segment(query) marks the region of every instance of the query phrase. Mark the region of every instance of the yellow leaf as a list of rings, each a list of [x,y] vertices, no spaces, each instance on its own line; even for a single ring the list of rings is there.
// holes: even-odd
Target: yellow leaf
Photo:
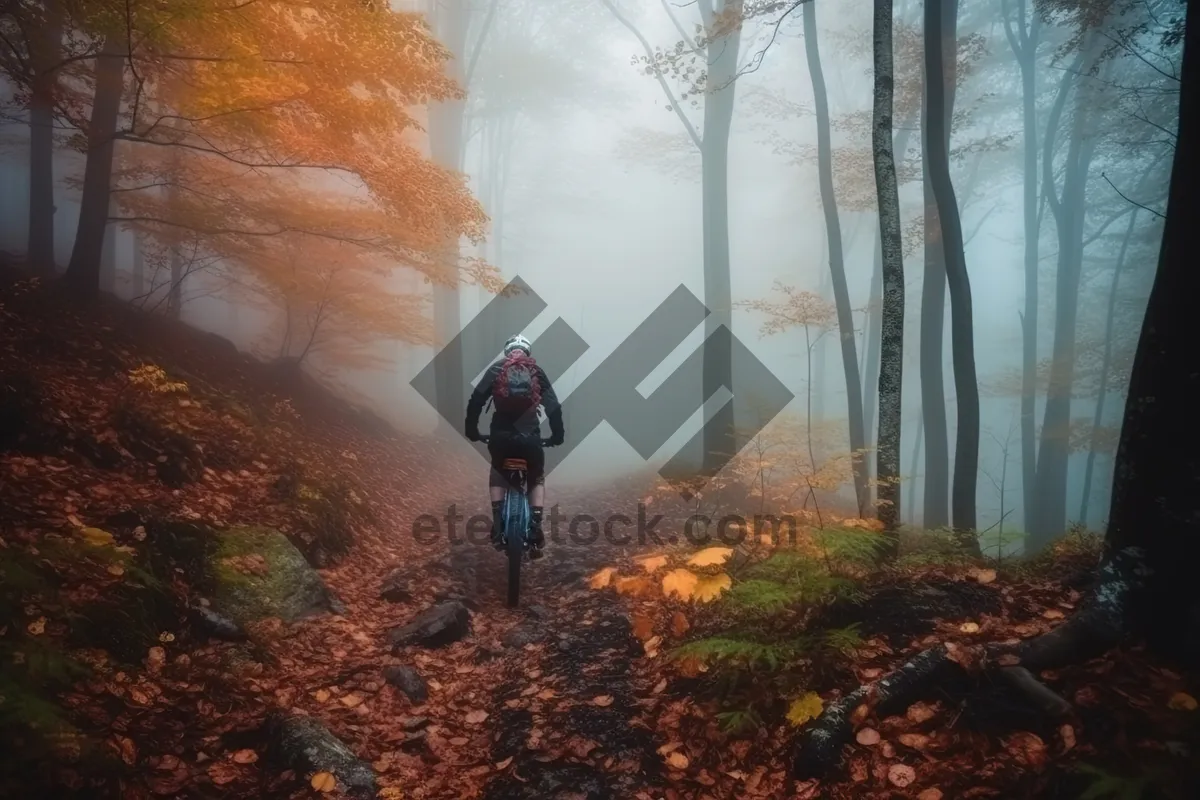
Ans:
[[[169,643],[175,641],[175,637],[171,632],[164,631],[159,634],[159,641],[165,643]]]
[[[672,751],[667,755],[666,760],[667,763],[670,767],[681,770],[686,768],[689,763],[689,759],[682,753],[678,751]]]
[[[687,562],[688,565],[697,567],[718,566],[724,564],[733,553],[733,548],[716,546],[707,548],[696,553]]]
[[[676,569],[664,575],[662,582],[662,588],[665,595],[677,594],[681,600],[690,600],[696,587],[698,580],[697,575],[685,569]]]
[[[47,621],[45,617],[40,617],[27,625],[27,629],[30,634],[36,636],[44,633],[46,622]]]
[[[83,527],[79,532],[86,542],[94,546],[105,546],[112,545],[115,541],[112,534],[99,528],[91,527]]]
[[[310,784],[315,791],[326,793],[333,791],[337,785],[336,779],[334,775],[328,772],[317,772],[311,779]]]
[[[339,698],[340,702],[349,708],[353,708],[356,707],[362,703],[364,698],[362,696],[355,693],[351,693]]]
[[[964,633],[970,634],[979,632],[980,626],[974,622],[965,622],[960,627],[960,631]]]
[[[730,588],[732,581],[729,575],[724,572],[713,576],[704,576],[700,577],[694,589],[693,596],[696,601],[703,602],[709,602],[719,597],[722,593]]]
[[[1195,711],[1198,705],[1196,699],[1187,693],[1181,692],[1176,692],[1170,699],[1168,703],[1168,707],[1173,710]]]
[[[330,699],[331,693],[326,689],[319,689],[312,694],[318,703],[325,703]]]
[[[617,578],[615,582],[614,587],[619,594],[626,595],[632,597],[639,597],[643,596],[649,592],[651,588],[651,584],[648,577],[642,576],[627,577]]]
[[[666,565],[668,560],[664,555],[659,555],[640,559],[636,562],[650,575]]]
[[[800,726],[820,715],[823,710],[823,702],[818,694],[809,692],[793,700],[789,706],[787,718],[793,725]]]
[[[378,796],[379,800],[402,800],[403,796],[403,791],[398,787],[393,787],[382,788]]]
[[[616,568],[612,567],[605,567],[589,579],[589,584],[592,589],[601,589],[607,587],[610,583],[612,578],[616,572]]]
[[[118,577],[122,576],[124,573],[124,569],[121,565],[117,564],[112,564],[108,566],[107,571],[112,575]]]

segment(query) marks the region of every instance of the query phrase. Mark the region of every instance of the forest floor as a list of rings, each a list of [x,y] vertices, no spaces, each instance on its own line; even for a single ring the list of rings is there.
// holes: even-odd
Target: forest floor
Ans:
[[[898,717],[860,719],[842,769],[821,781],[796,782],[789,773],[796,727],[832,698],[883,675],[933,643],[971,644],[1033,637],[1060,624],[1086,593],[1096,550],[1082,544],[1036,566],[930,563],[861,577],[861,602],[823,610],[822,625],[858,625],[856,644],[841,657],[733,671],[671,656],[678,644],[723,634],[730,622],[721,602],[696,603],[657,589],[685,548],[551,542],[546,559],[526,567],[521,608],[504,607],[504,558],[484,544],[416,541],[413,520],[456,503],[463,514],[486,513],[486,464],[467,450],[431,439],[402,436],[289,373],[252,362],[223,341],[109,302],[80,306],[6,271],[0,282],[0,561],[28,557],[49,570],[49,585],[0,570],[0,721],[10,762],[0,774],[2,796],[235,798],[340,796],[347,787],[338,769],[301,769],[281,758],[266,722],[279,712],[316,719],[348,748],[344,758],[370,766],[377,796],[395,798],[900,798],[1169,797],[1200,746],[1195,676],[1179,675],[1134,647],[1039,677],[1073,707],[1065,718],[1051,718],[1001,688],[945,686]],[[153,618],[150,638],[115,629],[112,648],[93,637],[79,647],[80,621],[126,623],[79,615],[90,604],[120,598],[141,573],[126,561],[96,570],[90,557],[51,563],[54,543],[81,539],[137,557],[156,547],[153,520],[273,527],[298,543],[335,599],[333,610],[287,623],[271,617],[248,626],[243,642],[210,635],[174,606]],[[634,479],[605,487],[550,489],[567,513],[607,514],[635,508],[648,484]],[[279,487],[295,481],[352,487],[336,521],[355,542],[341,555],[327,518]],[[390,633],[432,607],[458,611],[442,641],[394,646]],[[55,678],[52,697],[24,698],[38,653],[56,652],[87,669]],[[758,708],[756,723],[730,733],[728,697],[748,684],[779,695]],[[49,749],[35,752],[38,736],[11,727],[15,707],[43,709],[37,725]],[[192,575],[171,574],[169,592],[185,597]],[[803,689],[821,699],[799,717],[794,699]],[[798,635],[805,620],[783,617],[781,627]],[[49,769],[32,769],[33,756],[48,758]]]

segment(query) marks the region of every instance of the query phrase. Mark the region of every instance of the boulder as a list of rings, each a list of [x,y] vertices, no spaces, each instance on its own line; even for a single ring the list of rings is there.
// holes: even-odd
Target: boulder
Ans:
[[[414,645],[431,648],[440,647],[462,639],[470,630],[470,611],[461,601],[449,601],[432,607],[423,612],[407,624],[393,629],[388,634],[389,644],[397,650]]]
[[[425,682],[415,668],[405,665],[386,667],[383,674],[386,680],[406,694],[413,703],[419,705],[425,703],[428,698],[428,690]]]
[[[258,619],[277,617],[288,623],[334,610],[332,597],[318,574],[286,536],[269,528],[247,527],[220,531],[217,535],[217,545],[212,562],[215,581],[213,600],[215,610],[241,626]]]
[[[411,581],[406,576],[406,571],[402,569],[396,569],[386,576],[381,587],[380,598],[395,603],[404,603],[411,602],[413,598]]]
[[[266,728],[270,741],[271,752],[281,764],[303,777],[318,772],[328,772],[334,775],[338,787],[350,798],[373,798],[377,793],[376,776],[371,767],[359,758],[340,740],[314,718],[301,716],[285,716],[276,711],[267,719]]]

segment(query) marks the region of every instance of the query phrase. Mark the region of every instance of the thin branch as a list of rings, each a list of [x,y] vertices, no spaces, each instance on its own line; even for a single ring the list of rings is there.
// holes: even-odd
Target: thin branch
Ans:
[[[1135,206],[1152,214],[1160,219],[1165,219],[1165,215],[1147,206],[1133,200],[1120,191],[1110,179],[1108,179],[1106,174],[1102,172],[1101,176],[1118,195],[1127,202]]]
[[[671,107],[684,126],[692,141],[698,149],[703,150],[703,141],[680,106],[660,70],[655,65],[652,69],[657,81],[667,97]],[[640,42],[648,58],[653,62],[655,55],[652,47],[642,34],[617,8],[611,0],[601,0],[619,22],[631,32]]]

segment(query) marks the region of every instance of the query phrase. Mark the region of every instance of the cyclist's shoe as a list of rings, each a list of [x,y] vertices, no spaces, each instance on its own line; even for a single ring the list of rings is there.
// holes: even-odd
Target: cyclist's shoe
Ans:
[[[503,534],[496,528],[494,526],[490,534],[490,541],[494,548],[501,551],[505,549],[505,543]]]
[[[541,559],[544,555],[544,534],[540,525],[533,525],[531,531],[530,560],[536,560]]]

